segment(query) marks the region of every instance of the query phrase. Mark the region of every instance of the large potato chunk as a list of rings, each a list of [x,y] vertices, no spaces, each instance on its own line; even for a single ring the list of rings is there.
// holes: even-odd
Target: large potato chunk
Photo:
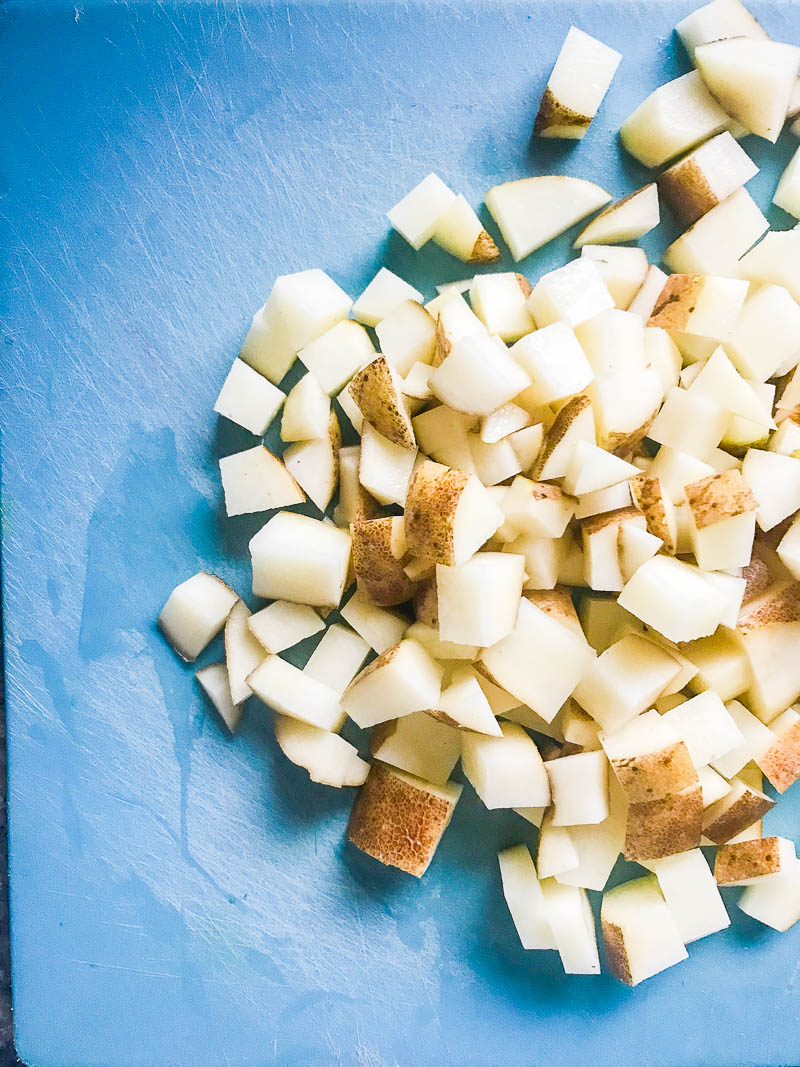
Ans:
[[[255,595],[273,599],[287,600],[318,607],[338,607],[344,588],[350,560],[351,542],[349,533],[323,521],[297,514],[282,512],[273,517],[251,540],[249,545],[253,567],[253,591]]]
[[[356,847],[384,864],[394,866],[420,878],[427,870],[442,836],[451,818],[462,789],[460,785],[453,783],[438,786],[377,762],[372,768],[356,799],[347,827],[347,837]]]
[[[158,626],[178,654],[186,661],[194,661],[223,627],[234,605],[239,598],[229,586],[213,574],[203,571],[177,586],[170,595],[158,618]]]
[[[405,525],[408,548],[411,555],[447,565],[457,565],[465,562],[491,537],[504,521],[503,513],[495,504],[491,496],[474,475],[426,460],[417,468],[408,490],[405,512]]]

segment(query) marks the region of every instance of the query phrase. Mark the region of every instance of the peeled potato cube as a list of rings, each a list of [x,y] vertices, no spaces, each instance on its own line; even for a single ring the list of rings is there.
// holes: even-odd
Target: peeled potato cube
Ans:
[[[531,397],[539,404],[548,404],[571,397],[586,387],[594,377],[594,373],[574,332],[566,323],[558,322],[528,333],[511,348],[510,354],[520,365],[530,378],[532,385],[527,388],[526,395]]]
[[[248,676],[247,681],[252,691],[267,705],[282,714],[327,731],[338,732],[342,725],[344,716],[340,705],[339,694],[279,657],[270,655]]]
[[[538,329],[562,321],[574,328],[602,312],[615,306],[614,301],[595,262],[589,258],[582,256],[561,267],[542,275],[533,289],[528,301],[528,309],[532,315]]]
[[[390,441],[368,423],[364,423],[359,456],[358,478],[362,488],[380,504],[397,504],[404,507],[417,456],[417,451]]]
[[[350,560],[351,543],[349,533],[323,521],[297,514],[282,512],[273,517],[251,540],[249,545],[253,566],[253,591],[255,595],[271,599],[286,600],[318,607],[338,607],[343,592]]]
[[[663,256],[663,262],[673,273],[738,277],[738,261],[769,229],[768,221],[745,188],[740,188],[710,210],[668,247]]]
[[[380,654],[398,643],[408,628],[408,620],[397,612],[377,607],[361,590],[357,590],[340,610],[342,617],[368,645]]]
[[[668,723],[685,742],[695,767],[701,767],[718,760],[742,745],[745,739],[739,727],[717,694],[712,692],[705,692],[685,701],[662,715],[662,722]]]
[[[231,698],[234,704],[240,704],[251,695],[251,690],[245,679],[258,667],[265,657],[265,650],[252,635],[249,625],[252,616],[245,603],[239,599],[234,605],[225,623],[225,646],[226,664]]]
[[[730,118],[709,93],[698,71],[692,71],[661,86],[648,96],[623,123],[620,129],[620,138],[624,147],[645,166],[657,167],[728,127]]]
[[[341,695],[358,672],[369,652],[369,646],[359,635],[345,626],[335,623],[328,628],[303,669],[304,673],[327,686]]]
[[[713,875],[701,850],[693,849],[676,855],[649,861],[642,861],[644,866],[654,873],[680,937],[686,945],[728,927],[730,920]]]
[[[658,191],[655,183],[651,183],[607,207],[588,224],[577,237],[573,247],[580,248],[588,244],[609,244],[637,240],[659,225],[660,217]]]
[[[242,706],[232,701],[227,669],[224,663],[219,663],[208,666],[197,671],[195,675],[197,681],[212,703],[231,734],[236,731],[242,715]]]
[[[750,131],[774,143],[782,130],[800,66],[800,49],[794,46],[746,37],[736,37],[711,42],[696,47],[694,57],[699,71],[709,89],[730,115]]]
[[[450,353],[435,371],[430,380],[430,388],[436,396],[450,407],[469,415],[486,416],[509,402],[531,384],[527,374],[511,355],[499,338],[488,336],[470,336],[455,342]]]
[[[462,667],[453,672],[449,684],[443,689],[438,709],[434,714],[436,718],[455,727],[493,736],[501,736],[501,730],[494,713],[473,669],[469,667]]]
[[[158,626],[177,653],[186,661],[194,661],[223,627],[238,597],[230,587],[215,575],[202,571],[177,586],[170,595],[158,618]]]
[[[262,445],[258,445],[253,448],[220,459],[219,463],[227,516],[234,516],[287,507],[304,502],[307,497],[283,462]]]
[[[727,607],[724,595],[708,581],[700,570],[688,564],[666,556],[657,555],[643,564],[626,584],[619,598],[619,605],[670,640],[677,642],[689,641],[712,634],[720,623]]]
[[[473,280],[469,293],[471,306],[478,317],[485,325],[490,335],[495,335],[507,342],[515,341],[535,328],[533,320],[526,307],[526,301],[531,292],[530,283],[523,275],[511,272],[507,273],[477,275]]]
[[[318,439],[301,441],[288,447],[284,452],[283,460],[287,470],[321,512],[326,510],[337,488],[339,476],[339,453],[341,446],[341,433],[339,423],[335,412],[331,410],[328,415],[328,428],[325,436]]]
[[[593,653],[583,638],[578,636],[557,619],[550,616],[524,597],[520,603],[515,629],[512,633],[483,652],[481,656],[482,671],[497,685],[513,695],[547,722],[551,722],[588,669],[593,659]]]
[[[412,300],[419,303],[423,302],[422,294],[401,278],[386,268],[382,267],[353,305],[352,310],[353,317],[364,325],[374,327],[405,301]]]
[[[281,437],[284,442],[306,441],[324,437],[328,434],[330,414],[330,399],[312,373],[307,373],[295,384],[286,397],[281,426]]]
[[[254,369],[277,385],[295,361],[297,351],[310,343],[347,317],[353,304],[351,298],[319,268],[277,278],[267,301],[254,317],[240,353],[240,358]]]
[[[314,376],[328,395],[338,394],[358,371],[375,358],[375,349],[364,326],[350,319],[344,319],[298,351],[298,358]]]
[[[538,176],[504,183],[489,190],[485,198],[486,205],[499,228],[515,260],[519,261],[566,230],[585,217],[607,204],[611,198],[606,191],[594,183],[578,178],[562,176]]]
[[[552,930],[545,914],[544,899],[535,867],[528,848],[523,844],[500,851],[498,855],[504,895],[523,948],[531,950],[556,948]]]
[[[461,741],[458,731],[451,726],[437,720],[423,710],[378,724],[372,735],[371,744],[372,757],[384,763],[438,785],[446,784],[461,754]]]
[[[346,690],[342,699],[342,707],[358,726],[364,728],[418,711],[436,708],[440,697],[442,669],[418,642],[408,639],[389,649],[362,670]]]
[[[552,809],[547,809],[540,826],[536,864],[540,879],[558,877],[577,867],[580,858],[571,837],[571,828],[553,826]]]
[[[263,436],[285,401],[285,394],[266,378],[240,359],[236,359],[232,365],[214,407],[214,411],[258,436]]]
[[[377,325],[376,331],[383,356],[399,375],[406,377],[416,363],[431,364],[436,350],[436,322],[429,312],[418,303],[410,300],[401,304],[396,308]]]
[[[434,235],[438,221],[453,203],[455,195],[449,188],[435,173],[431,173],[420,182],[387,213],[392,227],[405,238],[412,248],[418,250]]]
[[[593,915],[586,891],[581,888],[560,884],[554,879],[545,879],[541,883],[545,904],[545,915],[550,925],[563,967],[566,974],[600,974],[600,966]]]
[[[657,879],[651,875],[621,884],[604,894],[601,907],[601,921],[607,956],[612,973],[625,984],[632,986],[688,958],[684,942],[668,906],[659,889]]]
[[[307,605],[276,600],[265,608],[248,617],[247,624],[252,635],[262,648],[270,654],[278,654],[323,630],[325,625],[316,611]]]
[[[356,748],[337,734],[283,715],[276,715],[274,722],[275,737],[285,756],[293,763],[307,770],[312,782],[339,788],[346,786],[359,786],[365,781],[371,766],[359,757]]]
[[[487,808],[545,807],[550,802],[550,789],[546,769],[535,743],[520,725],[505,722],[501,724],[502,736],[498,737],[468,732],[462,735],[462,766],[465,775]]]
[[[514,629],[522,591],[524,558],[518,555],[485,552],[477,554],[465,563],[455,567],[437,565],[436,574],[440,634],[443,640],[484,647],[492,645],[508,635]]]
[[[384,864],[397,867],[418,878],[424,874],[449,823],[463,786],[450,782],[440,786],[376,762],[358,794],[347,827],[347,839],[362,851]]]
[[[569,755],[547,762],[546,766],[551,788],[553,808],[553,826],[587,825],[601,823],[609,816],[608,773],[608,761],[603,751],[593,751]]]

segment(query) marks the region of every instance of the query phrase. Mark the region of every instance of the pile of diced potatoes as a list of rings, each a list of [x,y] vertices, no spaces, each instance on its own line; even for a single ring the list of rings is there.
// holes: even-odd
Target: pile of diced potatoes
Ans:
[[[800,450],[800,229],[773,230],[744,186],[759,170],[739,142],[750,133],[772,142],[800,111],[800,48],[773,41],[737,0],[712,0],[676,27],[695,69],[655,90],[626,120],[619,133],[624,150],[658,173],[650,184],[618,201],[591,180],[536,175],[493,187],[484,199],[498,232],[492,237],[466,198],[431,173],[387,213],[391,224],[415,250],[431,240],[473,269],[463,282],[443,284],[431,300],[384,267],[355,301],[319,268],[280,277],[254,320],[214,410],[261,439],[280,414],[281,455],[259,443],[219,461],[227,514],[270,513],[250,543],[255,611],[218,577],[202,571],[173,590],[158,621],[180,657],[193,662],[224,628],[225,659],[196,671],[198,681],[232,732],[252,694],[272,710],[276,742],[287,757],[323,786],[358,787],[346,834],[354,846],[383,863],[421,877],[432,860],[464,787],[452,778],[456,766],[487,809],[514,809],[526,834],[538,827],[536,854],[523,843],[498,856],[505,899],[525,949],[557,949],[567,973],[599,973],[601,958],[589,892],[601,894],[600,921],[608,970],[631,986],[687,957],[687,944],[730,925],[720,888],[744,886],[737,907],[780,932],[800,920],[800,864],[792,841],[763,833],[763,819],[800,775]],[[537,137],[581,138],[588,131],[622,56],[572,27],[550,77],[534,126]],[[517,262],[579,222],[575,259],[537,278],[495,269],[503,243]],[[668,274],[631,243],[658,226],[662,202],[686,230],[662,255]],[[800,151],[776,187],[775,205],[800,218]],[[642,866],[641,876],[606,889],[619,856]],[[318,644],[302,670],[280,654],[315,636]],[[298,359],[305,371],[287,394],[279,386]]]

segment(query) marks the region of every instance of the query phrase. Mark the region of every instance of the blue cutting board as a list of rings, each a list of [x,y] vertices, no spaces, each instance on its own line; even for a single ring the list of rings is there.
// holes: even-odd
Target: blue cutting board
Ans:
[[[215,421],[212,403],[253,314],[278,274],[321,265],[354,296],[384,263],[432,295],[431,282],[462,277],[466,269],[430,245],[417,254],[388,231],[384,211],[432,168],[476,204],[496,182],[543,171],[589,176],[620,195],[645,182],[645,171],[617,150],[614,130],[648,91],[689,67],[670,30],[692,3],[450,3],[7,3],[0,8],[0,100],[2,104],[2,469],[14,1002],[19,1054],[32,1065],[347,1065],[708,1064],[800,1062],[800,927],[782,938],[733,911],[732,930],[692,947],[689,961],[630,992],[610,978],[566,978],[554,953],[523,953],[501,897],[496,848],[534,837],[514,814],[487,813],[468,789],[433,864],[422,882],[381,867],[343,843],[351,792],[315,786],[276,751],[264,708],[248,706],[240,734],[230,741],[199,696],[192,674],[159,639],[152,622],[173,585],[204,566],[248,592],[247,540],[264,517],[223,518],[216,459],[253,442],[245,432]],[[571,21],[625,53],[624,60],[591,133],[577,145],[528,141],[538,98]],[[746,145],[764,169],[751,188],[764,207],[795,144],[787,134],[775,150],[751,138]],[[800,7],[754,5],[776,37],[800,39]],[[522,264],[530,275],[565,261],[567,238]],[[800,807],[790,795],[770,824],[794,836]],[[644,244],[654,256],[674,232],[667,219]],[[792,220],[773,210],[772,224],[786,229]]]

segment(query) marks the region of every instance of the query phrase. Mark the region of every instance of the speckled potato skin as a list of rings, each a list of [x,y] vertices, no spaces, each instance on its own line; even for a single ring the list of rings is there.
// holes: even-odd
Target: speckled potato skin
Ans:
[[[416,439],[406,404],[389,365],[383,356],[379,355],[353,378],[349,386],[352,397],[364,417],[381,435],[397,445],[409,449],[416,449]]]
[[[674,274],[669,277],[657,300],[650,318],[646,324],[650,327],[658,327],[668,330],[683,330],[695,308],[697,299],[705,284],[703,276],[683,274]]]
[[[393,866],[420,878],[427,869],[454,810],[454,803],[405,781],[384,764],[374,763],[366,781],[359,791],[348,822],[347,839],[362,851],[384,864]]]
[[[479,264],[496,262],[500,260],[501,256],[500,250],[489,233],[483,229],[478,236],[473,247],[472,252],[467,262]]]
[[[659,191],[682,228],[688,228],[719,203],[719,199],[712,190],[701,167],[692,159],[686,159],[675,164],[662,173],[657,180]]]
[[[755,792],[747,789],[736,802],[703,828],[704,835],[716,845],[724,844],[762,818],[774,805],[774,801]],[[711,811],[717,805],[712,805]]]
[[[405,527],[409,554],[447,565],[455,564],[454,527],[455,515],[460,497],[470,477],[466,472],[430,463],[422,463],[413,477],[407,494],[405,510]]]
[[[777,837],[767,837],[761,839],[730,844],[721,846],[716,853],[714,873],[718,884],[723,885],[778,872],[780,868],[780,855]]]
[[[664,544],[664,550],[671,555],[675,554],[677,547],[675,535],[668,522],[665,501],[665,494],[659,478],[642,474],[631,478],[630,485],[633,499],[638,509],[644,514],[648,532],[662,540]]]
[[[410,581],[404,571],[402,562],[391,553],[393,517],[386,517],[371,520],[354,522],[350,526],[352,545],[352,560],[358,585],[376,605],[383,607],[393,606],[409,600],[415,592],[416,584]]]
[[[741,577],[745,579],[746,583],[743,598],[743,605],[748,604],[765,592],[772,582],[772,577],[766,563],[757,557],[752,557],[750,563],[742,569]]]
[[[698,847],[702,836],[702,789],[699,784],[677,793],[673,793],[654,801],[633,804],[629,806],[624,849],[625,858],[631,860],[662,858]]]
[[[797,723],[779,737],[759,760],[759,766],[765,776],[778,793],[784,793],[800,776],[800,723]]]
[[[413,605],[417,621],[432,627],[437,628],[439,624],[438,613],[438,590],[435,575],[418,586],[415,593]]]
[[[591,124],[592,117],[579,114],[559,102],[550,89],[546,87],[541,99],[533,130],[534,136],[555,138],[578,139],[582,138]]]
[[[735,468],[706,478],[685,487],[687,504],[691,511],[696,527],[702,529],[729,518],[756,511],[758,504],[739,470]]]
[[[697,782],[697,773],[685,743],[680,741],[657,752],[639,756],[609,761],[620,785],[631,803],[639,803],[658,800],[672,793],[677,793]]]
[[[772,624],[800,622],[800,582],[789,582],[766,592],[763,596],[752,601],[747,611],[742,610],[737,625],[737,631],[745,635]]]
[[[623,935],[620,927],[605,920],[601,920],[601,927],[609,969],[612,975],[625,984],[633,986],[633,981]]]
[[[577,417],[591,404],[590,400],[585,394],[580,394],[567,402],[558,413],[551,427],[546,433],[542,447],[531,472],[531,477],[535,479],[539,478],[543,469],[557,446],[559,445]]]

